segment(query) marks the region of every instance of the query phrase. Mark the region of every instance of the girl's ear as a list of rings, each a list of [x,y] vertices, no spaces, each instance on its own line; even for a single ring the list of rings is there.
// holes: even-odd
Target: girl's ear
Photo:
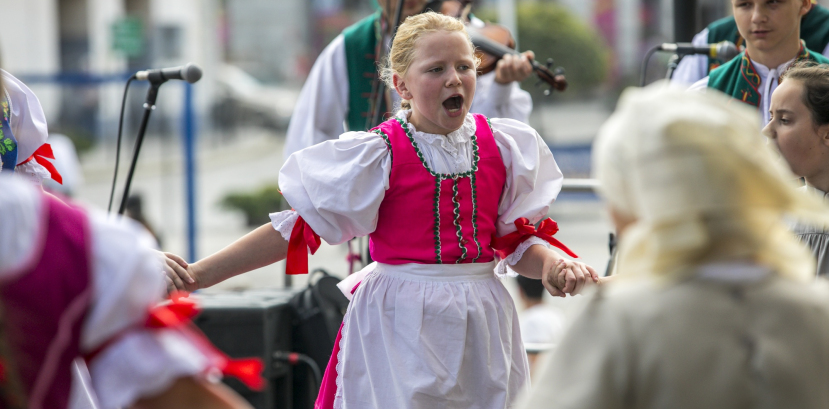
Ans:
[[[399,95],[400,95],[401,99],[410,100],[412,99],[412,95],[408,88],[404,79],[395,73],[392,78],[394,86]]]
[[[825,125],[820,125],[818,128],[818,135],[820,136],[821,140],[821,141],[824,145],[829,146],[829,124],[823,124]]]

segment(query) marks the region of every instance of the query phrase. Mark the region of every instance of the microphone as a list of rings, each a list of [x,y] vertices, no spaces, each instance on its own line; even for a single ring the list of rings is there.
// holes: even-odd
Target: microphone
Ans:
[[[736,47],[734,43],[727,41],[723,41],[715,44],[709,44],[706,46],[696,46],[691,43],[663,43],[659,49],[663,51],[673,52],[684,55],[699,54],[706,55],[712,58],[728,61],[739,54],[740,50]]]
[[[196,65],[192,63],[189,63],[183,66],[167,68],[139,71],[133,76],[138,80],[146,80],[155,84],[159,84],[167,81],[168,80],[183,80],[189,83],[196,83],[202,76],[202,70]]]

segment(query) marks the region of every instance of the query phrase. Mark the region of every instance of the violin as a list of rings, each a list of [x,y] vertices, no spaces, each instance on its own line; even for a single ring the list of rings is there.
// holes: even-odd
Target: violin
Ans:
[[[466,24],[467,30],[476,49],[476,57],[480,58],[481,64],[478,70],[478,76],[491,72],[496,68],[497,62],[507,54],[518,55],[522,54],[515,49],[515,41],[507,27],[492,23],[487,23],[482,27],[476,27],[472,25],[469,16],[471,9],[471,0],[446,0],[439,3],[439,10],[442,14],[458,18]],[[567,87],[567,81],[564,75],[564,70],[561,66],[553,69],[554,61],[549,58],[544,66],[531,58],[530,62],[534,71],[540,79],[539,84],[546,83],[551,87],[543,92],[548,96],[552,89],[563,92]]]

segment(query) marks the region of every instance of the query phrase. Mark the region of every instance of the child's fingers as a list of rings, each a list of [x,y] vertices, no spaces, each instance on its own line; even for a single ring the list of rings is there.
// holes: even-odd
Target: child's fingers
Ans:
[[[590,275],[590,280],[591,278],[593,282],[598,283],[599,283],[600,277],[599,275],[594,268],[589,265],[584,264],[585,268],[586,268]]]
[[[177,290],[175,285],[171,279],[166,275],[164,276],[165,280],[167,289],[167,294],[168,296]]]
[[[166,257],[174,261],[182,267],[186,269],[189,265],[186,261],[179,256],[175,254],[167,252],[166,252],[164,253],[163,253]]]
[[[181,278],[171,269],[167,267],[165,267],[166,276],[178,290],[186,290],[185,285]]]
[[[551,283],[549,279],[545,279],[547,280],[542,280],[542,283],[547,290],[552,296],[557,297],[566,297],[566,294],[559,290],[556,286]],[[554,275],[550,275],[549,277],[555,277]]]
[[[168,257],[165,260],[167,267],[171,269],[180,279],[190,284],[196,283],[195,282],[194,278],[176,261]]]
[[[575,288],[576,284],[576,277],[572,269],[568,266],[563,270],[562,270],[564,285],[561,289],[564,293],[572,294]]]

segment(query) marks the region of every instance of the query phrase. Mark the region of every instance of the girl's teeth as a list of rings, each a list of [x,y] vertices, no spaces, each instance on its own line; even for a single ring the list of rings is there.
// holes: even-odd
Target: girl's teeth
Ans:
[[[454,113],[460,110],[458,109],[460,108],[454,108],[456,109],[451,109],[447,110],[451,113]]]

